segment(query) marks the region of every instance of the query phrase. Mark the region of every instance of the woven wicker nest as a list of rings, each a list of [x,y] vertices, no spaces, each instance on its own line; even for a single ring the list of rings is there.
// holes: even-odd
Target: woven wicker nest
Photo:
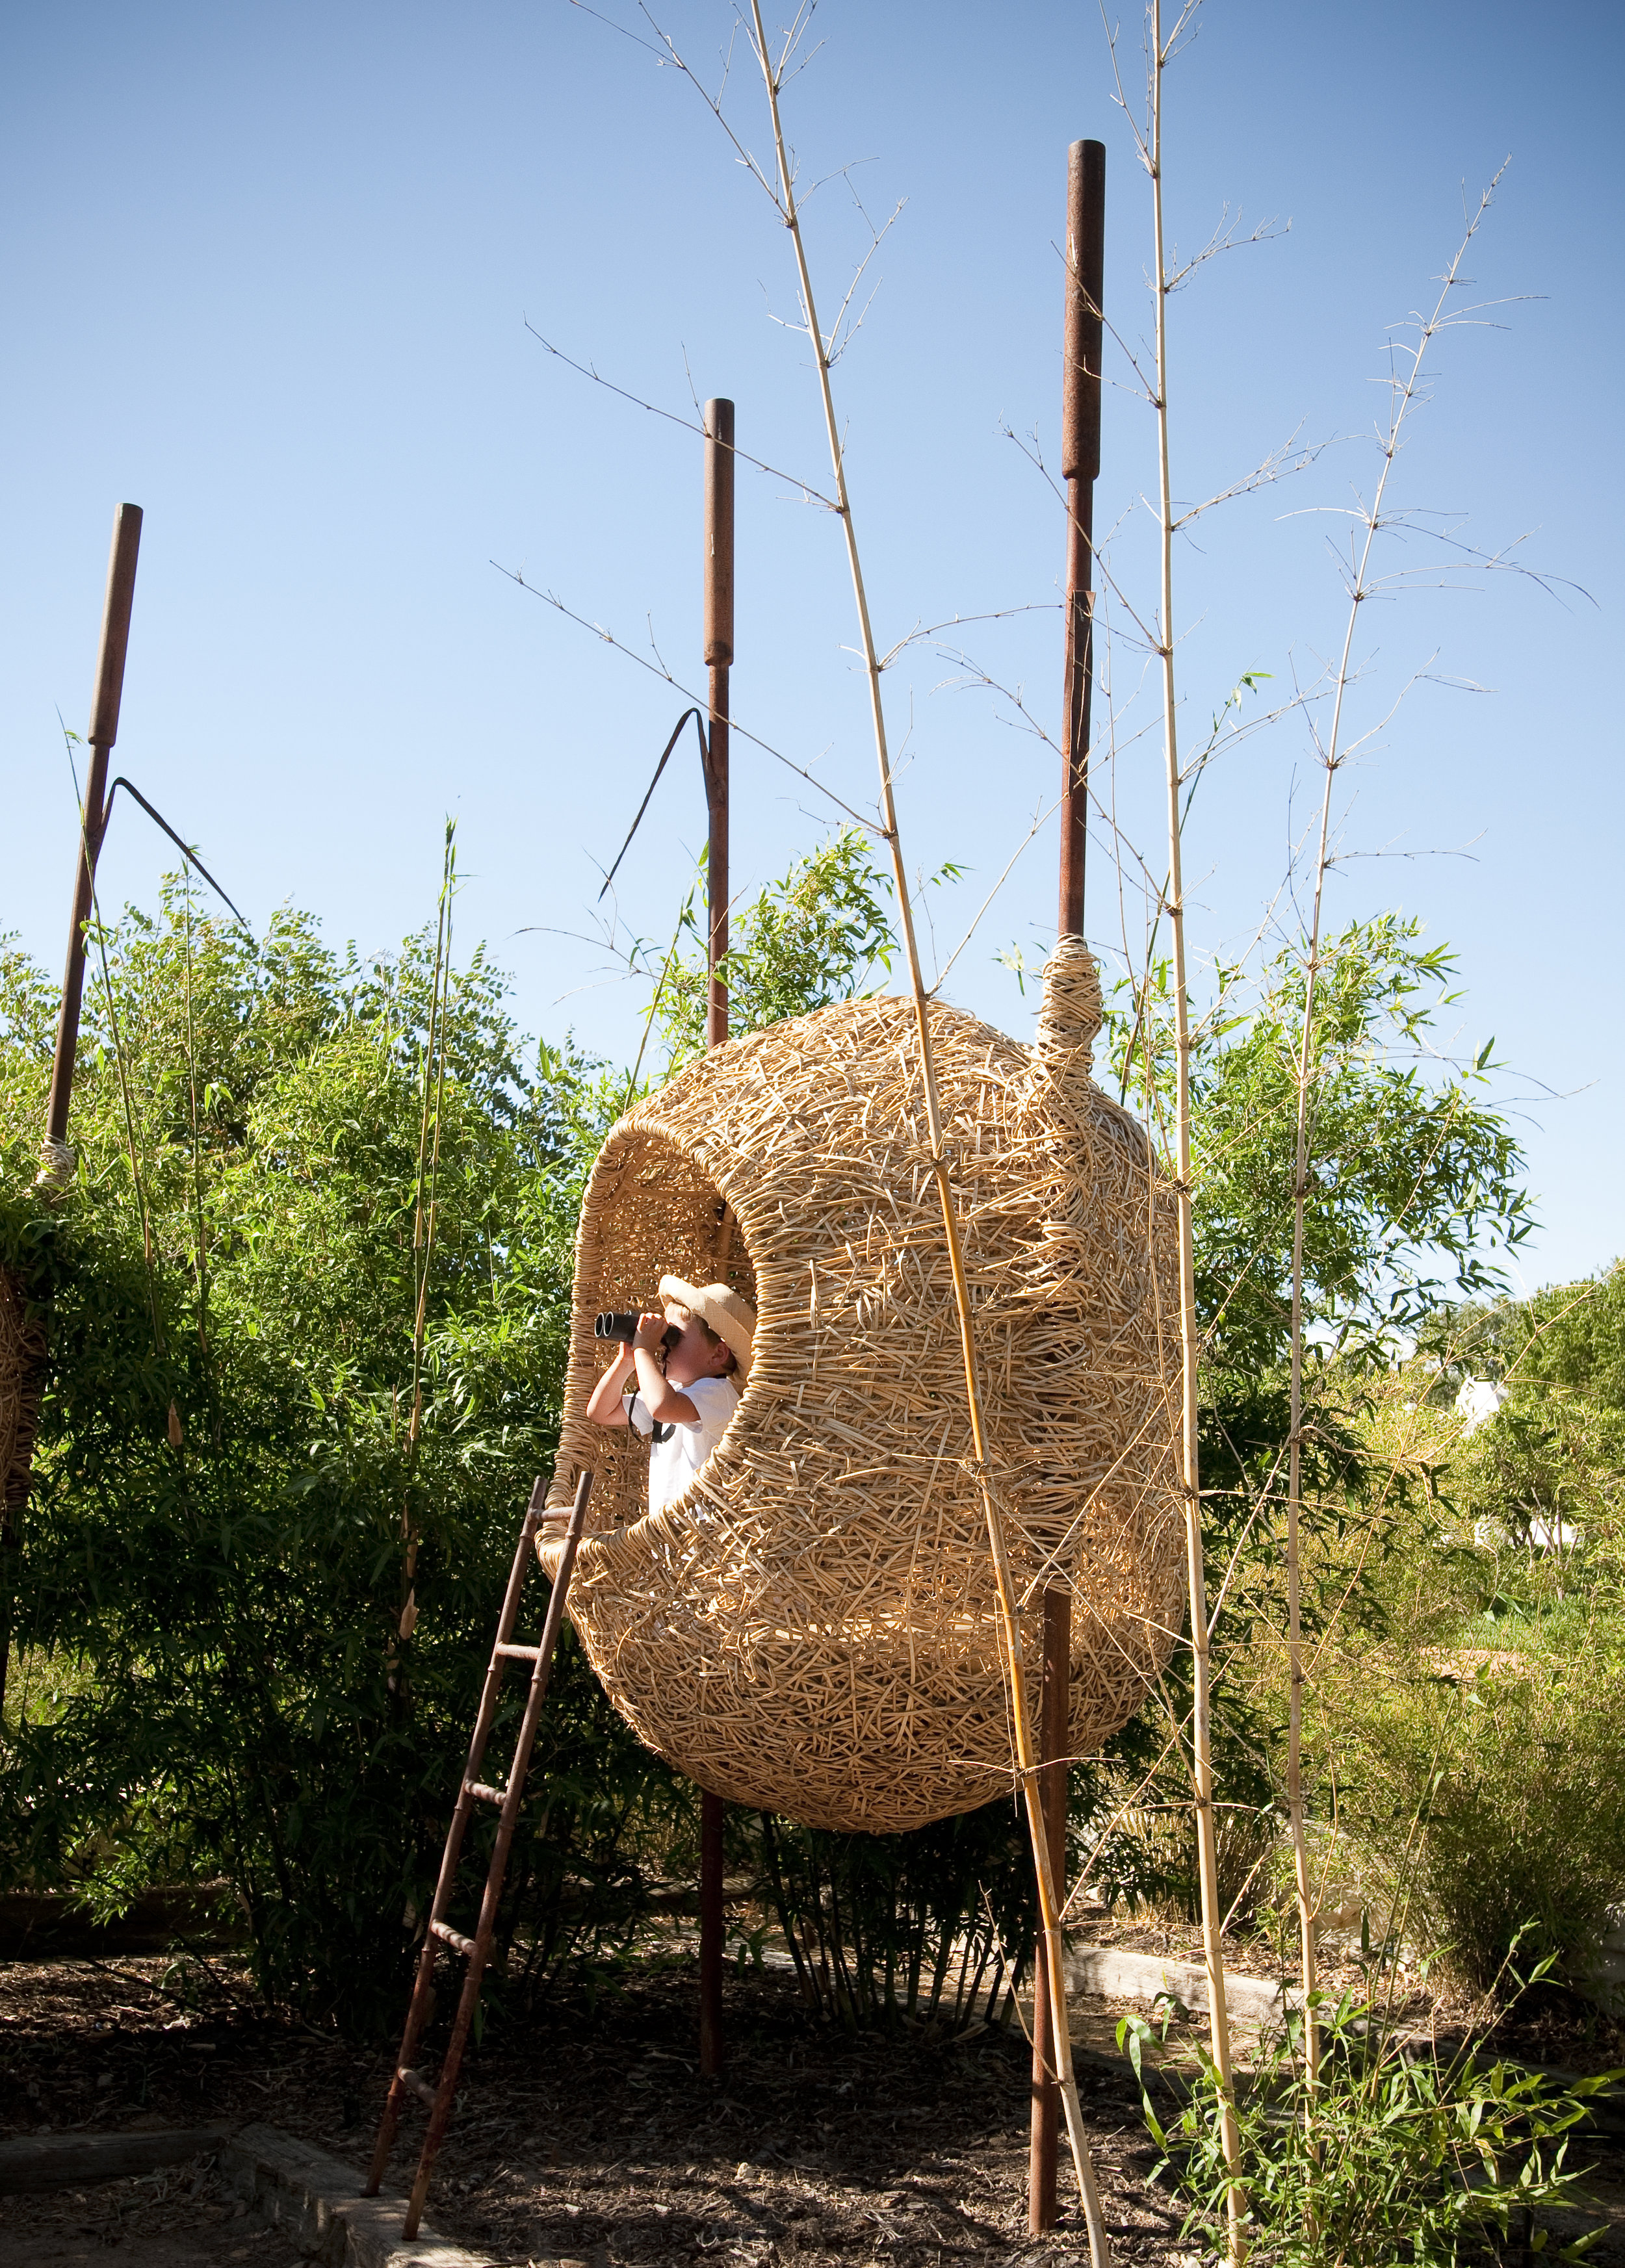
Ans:
[[[716,1793],[828,1828],[895,1832],[975,1807],[1010,1787],[1013,1756],[992,1569],[971,1448],[956,1310],[925,1126],[919,1045],[911,1004],[882,997],[835,1005],[736,1042],[692,1064],[616,1125],[592,1174],[580,1219],[562,1439],[550,1504],[566,1505],[583,1464],[597,1476],[569,1603],[577,1631],[611,1700],[646,1743]],[[942,1116],[974,1311],[993,1484],[1007,1521],[1029,1663],[1038,1660],[1043,1585],[1064,1580],[1073,1592],[1072,1742],[1089,1754],[1131,1715],[1166,1659],[1182,1614],[1183,1542],[1174,1460],[1178,1423],[1178,1302],[1172,1204],[1138,1125],[1089,1079],[1101,1003],[1092,958],[1066,939],[1047,970],[1038,1042],[1032,1050],[944,1005],[929,1010]],[[595,1428],[584,1413],[603,1354],[591,1336],[596,1310],[646,1306],[666,1272],[734,1284],[760,1311],[750,1381],[724,1440],[684,1495],[658,1515],[646,1513],[647,1448],[635,1432]]]

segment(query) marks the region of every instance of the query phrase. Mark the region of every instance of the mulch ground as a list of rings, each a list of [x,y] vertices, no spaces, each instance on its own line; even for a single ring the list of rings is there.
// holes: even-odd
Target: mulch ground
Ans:
[[[771,1970],[729,1977],[724,1999],[728,2066],[724,2080],[702,2080],[696,2068],[697,1976],[691,1958],[654,1955],[595,1997],[560,1999],[528,2026],[492,2035],[466,2059],[458,2116],[439,2161],[429,2212],[439,2230],[517,2268],[551,2254],[595,2263],[884,2261],[912,2268],[963,2258],[1068,2264],[1087,2258],[1081,2218],[1068,2208],[1054,2238],[1035,2244],[1025,2235],[1028,2058],[1023,2041],[989,2031],[954,2045],[910,2034],[846,2036],[809,2018],[791,1978]],[[190,2014],[161,1996],[162,1961],[14,1965],[0,1972],[0,2124],[8,2133],[264,2120],[360,2167],[370,2147],[388,2076],[388,2050],[366,2051],[220,1994]],[[1153,2160],[1127,2070],[1089,2068],[1081,2075],[1109,2221],[1123,2263],[1195,2264],[1198,2252],[1179,2243],[1180,2208],[1143,2177]],[[80,2199],[0,2198],[0,2234],[38,2228],[48,2207],[84,2223],[117,2191],[129,2236],[159,2228],[166,2202],[177,2232],[195,2212],[184,2175],[109,2185]],[[423,2121],[411,2111],[391,2180],[408,2179]]]
[[[513,2268],[557,2256],[593,2263],[887,2263],[924,2268],[965,2258],[1067,2268],[1088,2259],[1081,2218],[1068,2204],[1055,2235],[1035,2242],[1025,2233],[1029,2058],[1023,2040],[986,2029],[956,2044],[909,2031],[846,2036],[809,2017],[791,1977],[773,1970],[729,1977],[726,1991],[727,2076],[705,2081],[696,2066],[697,1973],[690,1954],[654,1949],[588,1996],[561,1996],[529,2023],[494,2029],[465,2063],[458,2114],[438,2167],[429,2213],[439,2230]],[[9,2134],[263,2120],[361,2167],[370,2148],[391,2065],[388,2047],[364,2049],[252,2004],[240,1971],[219,1962],[190,2007],[165,1994],[163,1960],[14,1964],[0,1969],[0,2130]],[[87,2261],[116,2243],[134,2264],[244,2259],[283,2268],[282,2239],[248,2238],[233,2204],[202,2165],[68,2196],[0,2199],[0,2262]],[[1098,2056],[1082,2063],[1080,2080],[1118,2262],[1196,2268],[1202,2249],[1180,2238],[1181,2207],[1147,2177],[1155,2159],[1127,2067]],[[1523,2051],[1572,2069],[1625,2055],[1559,2010]],[[412,2108],[404,2124],[391,2185],[409,2180],[424,2115]],[[1617,2139],[1585,2144],[1611,2189],[1625,2176]],[[1625,2264],[1625,2231],[1614,2227],[1592,2260]],[[89,2249],[35,2250],[48,2227]],[[1084,2030],[1107,2039],[1106,2011],[1092,2010]]]
[[[0,2200],[0,2260],[6,2268],[106,2268],[112,2249],[117,2247],[120,2268],[303,2268],[306,2258],[282,2233],[270,2230],[233,2191],[211,2157],[203,2156],[189,2165],[174,2165],[147,2176]]]

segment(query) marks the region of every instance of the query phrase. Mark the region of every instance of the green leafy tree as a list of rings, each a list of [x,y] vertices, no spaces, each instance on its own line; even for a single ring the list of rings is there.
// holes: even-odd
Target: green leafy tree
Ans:
[[[1311,1039],[1313,1130],[1305,1233],[1305,1294],[1310,1337],[1304,1446],[1304,1626],[1324,1633],[1333,1617],[1348,1642],[1363,1645],[1383,1624],[1387,1594],[1374,1576],[1398,1536],[1436,1523],[1426,1463],[1374,1454],[1371,1420],[1396,1349],[1449,1292],[1471,1299],[1500,1284],[1498,1254],[1517,1249],[1531,1226],[1517,1141],[1485,1090],[1488,1050],[1465,1072],[1440,1061],[1431,1038],[1437,1017],[1458,999],[1449,949],[1422,946],[1418,923],[1389,914],[1349,926],[1325,952]],[[1279,1641],[1285,1608],[1278,1532],[1285,1496],[1297,1067],[1304,995],[1302,954],[1288,947],[1255,974],[1221,967],[1192,1058],[1195,1268],[1200,1329],[1201,1463],[1209,1557],[1223,1589],[1213,1743],[1227,1803],[1226,1899],[1270,1881],[1261,1860],[1275,1833],[1285,1692]],[[1150,1776],[1141,1815],[1098,1854],[1103,1877],[1194,1911],[1194,1852],[1188,1824],[1188,1780],[1177,1748],[1156,1764],[1167,1736],[1188,1716],[1187,1653],[1178,1650],[1163,1683],[1161,1708],[1135,1719],[1113,1745],[1117,1791]],[[1119,1094],[1145,1108],[1157,1133],[1171,1123],[1174,1056],[1169,970],[1158,965],[1141,990],[1121,987],[1108,1011],[1103,1054]]]
[[[593,1067],[562,1049],[528,1067],[484,956],[438,971],[432,933],[369,965],[329,954],[306,917],[280,915],[262,943],[196,915],[182,886],[169,888],[156,918],[129,912],[94,954],[74,1115],[79,1187],[48,1214],[30,1190],[47,1029],[43,980],[12,964],[4,1089],[6,1256],[50,1303],[50,1368],[11,1618],[21,1660],[12,1683],[1,1854],[13,1880],[77,1883],[110,1909],[153,1880],[224,1878],[248,1913],[262,1988],[364,2026],[397,2014],[408,1918],[425,1903],[521,1506],[555,1440],[575,1194],[602,1104]],[[670,1778],[637,1747],[567,1646],[549,1739],[580,1765],[552,1804],[551,1845],[579,1874],[622,1875],[633,1794],[665,1801]],[[552,1861],[522,1851],[519,1878],[551,1894],[526,1920],[529,1943],[558,1942],[564,1889]]]
[[[1311,1163],[1305,1238],[1306,1300],[1311,1326],[1327,1349],[1390,1360],[1396,1336],[1414,1333],[1446,1298],[1474,1299],[1505,1281],[1496,1254],[1516,1251],[1533,1225],[1516,1137],[1487,1096],[1488,1048],[1467,1071],[1456,1070],[1439,1056],[1432,1035],[1441,1012],[1458,1002],[1456,960],[1447,946],[1422,947],[1420,922],[1388,913],[1349,926],[1324,950],[1311,1043]],[[1221,967],[1193,1060],[1199,1304],[1208,1366],[1259,1374],[1279,1366],[1287,1352],[1289,1327],[1296,1085],[1304,996],[1303,954],[1289,946],[1250,983],[1240,968]],[[1142,999],[1118,1002],[1108,1019],[1109,1061],[1126,1100],[1147,1099],[1156,1126],[1166,1124],[1174,1066],[1167,968],[1159,963]]]
[[[889,971],[897,945],[890,906],[890,883],[874,865],[866,839],[856,828],[846,828],[804,858],[730,919],[730,949],[720,967],[729,990],[729,1032],[735,1037],[861,993],[874,978]],[[680,921],[676,942],[657,987],[655,1005],[674,1069],[705,1049],[709,977],[702,924],[691,893]]]

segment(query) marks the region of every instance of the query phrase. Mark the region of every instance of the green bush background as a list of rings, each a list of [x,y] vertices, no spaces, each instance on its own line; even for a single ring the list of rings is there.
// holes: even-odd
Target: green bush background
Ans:
[[[259,940],[213,917],[174,879],[154,915],[129,909],[93,945],[73,1118],[78,1186],[48,1207],[33,1189],[55,1003],[53,983],[14,947],[0,952],[0,1256],[48,1316],[51,1354],[31,1496],[0,1589],[10,1652],[0,1868],[11,1886],[70,1887],[110,1914],[153,1881],[218,1881],[247,1918],[260,1991],[361,2031],[393,2023],[444,1833],[521,1509],[555,1446],[575,1223],[585,1176],[609,1123],[654,1071],[618,1071],[519,1034],[486,955],[439,955],[435,924],[386,958],[334,954],[306,916],[284,910]],[[1400,1883],[1476,1975],[1526,1922],[1578,1962],[1621,1877],[1614,1653],[1621,1558],[1614,1515],[1625,1411],[1625,1307],[1616,1278],[1521,1308],[1500,1301],[1494,1248],[1516,1248],[1530,1225],[1517,1145],[1477,1072],[1423,1071],[1428,1029],[1455,972],[1411,923],[1387,917],[1348,929],[1330,954],[1314,1035],[1318,1162],[1309,1222],[1308,1624],[1318,1652],[1310,1730],[1316,1810],[1358,1838],[1371,1882]],[[1215,1741],[1228,1817],[1227,1896],[1267,1906],[1282,1787],[1282,1533],[1298,959],[1288,950],[1260,971],[1220,970],[1194,1066],[1205,1489],[1211,1565],[1226,1580]],[[1021,1820],[1008,1802],[914,1838],[835,1838],[735,1813],[732,1848],[803,1955],[809,1997],[846,2018],[994,2003],[1030,1951],[1032,1918]],[[692,1878],[694,1792],[634,1742],[565,1638],[504,1912],[509,1999],[531,2000],[569,1965],[625,1946],[658,1889]],[[837,836],[737,916],[729,971],[735,1030],[805,1011],[884,979],[894,947],[887,885],[854,833]],[[1192,1910],[1184,1654],[1143,1714],[1074,1779],[1073,1859],[1118,1896]],[[1165,971],[1115,998],[1100,1073],[1162,1126],[1171,1067]],[[691,897],[669,948],[647,954],[657,1051],[673,1065],[700,1044],[705,968]],[[1441,1682],[1432,1655],[1513,1620],[1538,1675]],[[1468,1440],[1449,1406],[1460,1376],[1487,1370],[1512,1381],[1507,1409]],[[1451,1887],[1499,1834],[1498,1903],[1452,1906]],[[1548,1511],[1584,1531],[1559,1565],[1529,1543]],[[1420,1334],[1418,1353],[1395,1371],[1395,1333]]]

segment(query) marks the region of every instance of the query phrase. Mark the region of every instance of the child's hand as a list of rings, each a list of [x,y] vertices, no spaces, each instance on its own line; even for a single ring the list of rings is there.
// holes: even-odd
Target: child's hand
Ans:
[[[663,1313],[646,1313],[640,1314],[637,1331],[632,1343],[634,1347],[642,1348],[656,1355],[661,1352],[667,1325]]]

